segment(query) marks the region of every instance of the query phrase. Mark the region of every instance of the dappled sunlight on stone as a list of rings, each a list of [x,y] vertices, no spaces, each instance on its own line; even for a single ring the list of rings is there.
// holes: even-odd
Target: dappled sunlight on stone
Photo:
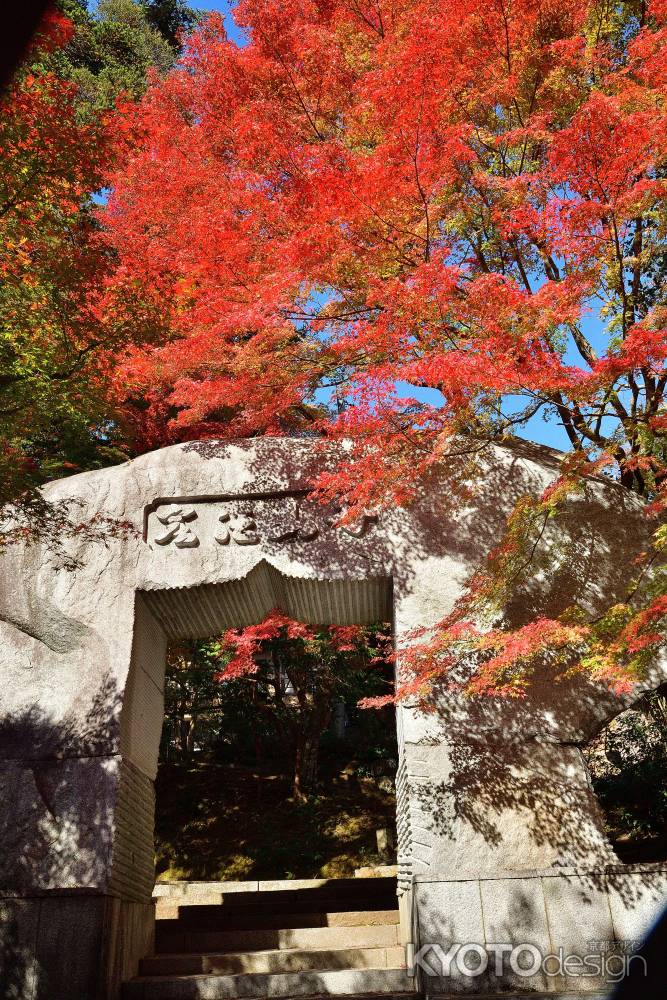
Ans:
[[[63,936],[56,961],[51,937],[33,927],[86,930],[77,945],[77,973],[90,993],[109,999],[151,948],[154,783],[163,713],[163,688],[167,639],[199,637],[259,621],[274,607],[305,621],[343,624],[391,618],[399,658],[416,626],[430,628],[446,615],[500,532],[511,504],[521,494],[543,490],[558,472],[553,452],[528,446],[494,447],[486,452],[476,494],[465,509],[446,515],[447,471],[409,509],[384,512],[348,533],[320,511],[302,518],[299,505],[326,456],[307,440],[266,439],[237,443],[204,442],[164,449],[112,469],[88,473],[48,485],[47,498],[75,497],[86,517],[98,514],[132,523],[138,532],[100,542],[71,537],[65,544],[78,569],[71,570],[38,546],[13,546],[1,553],[0,612],[4,670],[0,724],[3,781],[10,793],[0,803],[6,940],[16,957],[5,977],[48,975],[51,994],[37,990],[34,1000],[51,1000],[71,977],[72,937]],[[620,866],[608,842],[579,747],[628,703],[580,677],[557,682],[545,666],[522,701],[472,698],[437,688],[429,713],[418,704],[401,704],[396,710],[399,751],[397,782],[398,874],[402,943],[437,940],[489,942],[496,933],[544,934],[541,914],[547,912],[551,947],[579,942],[595,914],[595,931],[613,940],[643,933],[665,894],[665,866]],[[611,599],[622,582],[622,568],[643,545],[648,528],[613,485],[591,480],[563,527],[566,556],[558,571],[555,591],[518,590],[511,612],[519,621],[577,598],[587,608]],[[159,518],[181,508],[197,514],[184,523],[200,544],[175,545],[193,539]],[[642,684],[649,691],[666,679],[662,660]],[[514,979],[500,979],[502,989],[514,988]]]

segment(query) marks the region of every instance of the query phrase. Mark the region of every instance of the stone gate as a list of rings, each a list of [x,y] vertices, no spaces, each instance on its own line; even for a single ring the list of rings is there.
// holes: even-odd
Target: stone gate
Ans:
[[[154,784],[162,719],[166,644],[170,639],[201,638],[259,621],[275,606],[305,622],[341,624],[392,621],[399,660],[415,626],[430,627],[448,613],[470,576],[502,533],[505,517],[518,496],[541,491],[559,473],[556,453],[524,444],[490,449],[483,458],[474,500],[453,510],[445,471],[409,510],[393,510],[340,528],[340,512],[310,503],[307,485],[327,458],[313,442],[290,438],[233,443],[197,442],[163,449],[123,465],[54,482],[44,492],[50,503],[64,502],[89,529],[55,547],[13,544],[0,559],[0,774],[0,913],[2,920],[3,996],[32,1000],[113,1000],[152,942]],[[454,944],[492,951],[498,945],[530,944],[543,953],[585,954],[590,942],[602,945],[640,937],[665,898],[666,866],[622,866],[606,838],[579,747],[627,705],[581,677],[555,683],[546,666],[524,701],[470,699],[441,690],[428,713],[407,702],[397,707],[399,883],[403,941],[419,957],[415,987],[430,992],[600,988],[602,979],[495,967],[495,958],[480,976],[441,959]],[[645,545],[647,529],[639,503],[612,484],[592,479],[560,520],[554,584],[522,588],[509,611],[518,619],[557,612],[574,598],[589,607],[623,592],[631,557]],[[646,691],[667,677],[664,663],[643,685]]]

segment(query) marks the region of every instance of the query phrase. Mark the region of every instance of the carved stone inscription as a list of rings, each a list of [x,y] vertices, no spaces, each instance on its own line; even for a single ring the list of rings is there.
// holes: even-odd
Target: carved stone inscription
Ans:
[[[281,497],[272,499],[161,504],[149,518],[147,540],[160,546],[180,549],[197,548],[201,543],[222,546],[253,546],[265,542],[281,546],[301,542],[311,542],[329,532],[339,532],[357,538],[363,537],[377,524],[378,516],[371,513],[365,514],[354,524],[338,525],[345,511],[340,507],[326,507],[310,502],[303,498]]]
[[[197,513],[193,508],[178,509],[162,515],[158,514],[157,519],[167,529],[161,534],[156,535],[155,542],[159,545],[168,545],[173,543],[176,548],[191,548],[199,546],[199,540],[188,523],[197,519]]]
[[[223,546],[232,542],[238,545],[257,545],[260,541],[253,509],[249,507],[241,510],[237,514],[226,512],[219,516],[218,520],[223,526],[215,536],[215,540]]]

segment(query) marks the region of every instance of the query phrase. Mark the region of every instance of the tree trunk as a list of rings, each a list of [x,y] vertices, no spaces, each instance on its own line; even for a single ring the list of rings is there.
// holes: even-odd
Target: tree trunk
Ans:
[[[295,693],[298,703],[298,711],[293,718],[293,726],[296,731],[296,755],[293,786],[293,796],[300,801],[306,801],[309,792],[313,790],[317,779],[319,743],[322,734],[329,724],[331,713],[333,678],[325,674],[319,677],[315,676],[308,670],[298,670],[298,664],[291,663],[285,666],[285,671]]]
[[[188,758],[192,756],[194,749],[195,738],[198,716],[193,714],[190,719],[186,742]]]
[[[181,757],[184,760],[189,760],[193,752],[196,724],[197,720],[195,716],[181,717],[179,724]]]
[[[314,736],[308,733],[304,733],[297,742],[293,789],[294,798],[300,801],[305,801],[315,785],[317,776],[319,743],[319,734]]]

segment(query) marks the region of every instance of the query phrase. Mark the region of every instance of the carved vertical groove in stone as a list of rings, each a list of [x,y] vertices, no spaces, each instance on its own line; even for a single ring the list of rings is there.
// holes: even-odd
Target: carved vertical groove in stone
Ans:
[[[155,878],[153,849],[153,839],[155,804],[155,795],[153,782],[127,759],[121,765],[115,812],[115,832],[110,889],[125,898],[140,901],[150,900]]]
[[[412,841],[410,817],[410,794],[406,761],[404,754],[401,754],[396,779],[397,854],[398,872],[397,882],[398,894],[401,895],[411,887],[413,874],[412,859]]]

